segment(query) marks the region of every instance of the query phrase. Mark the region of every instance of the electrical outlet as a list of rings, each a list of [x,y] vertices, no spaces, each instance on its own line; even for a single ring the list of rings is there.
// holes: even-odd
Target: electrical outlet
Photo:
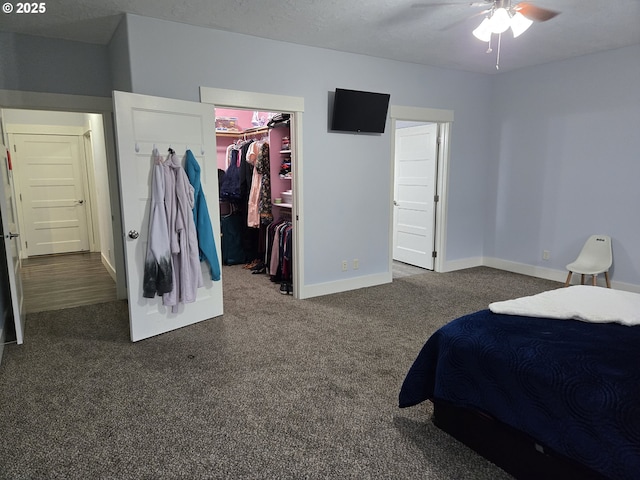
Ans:
[[[345,260],[343,260],[342,263],[342,271],[347,271],[348,269],[348,262]]]
[[[358,259],[354,259],[353,262],[353,269],[356,270],[359,268],[359,261]]]
[[[548,250],[543,250],[542,255],[542,259],[545,260],[549,260],[550,258],[550,251]]]

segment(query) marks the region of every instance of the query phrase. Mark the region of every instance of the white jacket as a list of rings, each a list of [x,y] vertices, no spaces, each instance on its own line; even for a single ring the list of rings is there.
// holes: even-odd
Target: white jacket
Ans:
[[[152,152],[153,165],[148,233],[148,238],[143,277],[143,298],[153,298],[157,295],[163,295],[173,290],[173,262],[169,244],[169,238],[165,202],[165,187],[164,170],[162,159],[157,150]]]

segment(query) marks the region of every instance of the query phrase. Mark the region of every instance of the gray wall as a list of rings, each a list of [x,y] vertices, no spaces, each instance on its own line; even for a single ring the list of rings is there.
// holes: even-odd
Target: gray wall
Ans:
[[[640,286],[640,225],[637,209],[640,204],[640,131],[640,46],[633,46],[495,76],[493,84],[492,143],[495,147],[487,181],[494,198],[487,204],[487,256],[544,268],[564,270],[566,264],[573,261],[587,237],[592,234],[610,234],[614,251],[613,279]],[[542,250],[550,250],[550,261],[542,261]]]
[[[640,200],[637,186],[640,113],[640,45],[492,76],[452,71],[284,43],[130,15],[121,24],[108,47],[80,44],[0,32],[0,89],[109,96],[112,88],[195,101],[199,101],[199,85],[305,97],[304,144],[307,284],[348,279],[339,267],[342,259],[360,258],[360,275],[385,271],[388,260],[388,221],[390,210],[386,192],[391,158],[389,128],[383,136],[358,136],[327,132],[328,92],[340,87],[392,93],[392,104],[451,109],[456,114],[452,134],[447,243],[447,260],[474,263],[493,258],[528,267],[533,274],[544,268],[561,274],[589,233],[608,233],[613,236],[615,281],[640,286],[639,227],[633,213]],[[544,262],[541,258],[542,249],[551,251],[551,260]]]
[[[128,43],[127,24],[127,20],[125,16],[118,26],[112,37],[108,47],[108,52],[109,66],[111,71],[112,89],[121,91],[132,92],[131,67]]]
[[[381,136],[339,134],[327,132],[328,94],[337,87],[391,93],[391,104],[450,109],[455,111],[451,152],[448,259],[482,256],[486,212],[484,205],[488,195],[486,182],[477,180],[485,176],[488,157],[488,117],[491,76],[452,71],[297,45],[136,16],[128,16],[127,20],[133,91],[137,93],[199,101],[199,86],[205,86],[303,97],[305,104],[303,135],[305,242],[305,284],[311,285],[388,271],[391,204],[389,196],[391,156],[390,128]],[[341,272],[341,260],[359,258],[359,271]]]
[[[111,97],[111,80],[107,46],[97,45],[3,32],[0,33],[0,89],[83,95]]]

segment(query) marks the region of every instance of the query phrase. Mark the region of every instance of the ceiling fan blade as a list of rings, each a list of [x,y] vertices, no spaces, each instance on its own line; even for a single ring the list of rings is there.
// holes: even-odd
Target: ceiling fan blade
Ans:
[[[557,16],[560,12],[555,11],[536,6],[526,2],[521,2],[515,6],[515,9],[525,17],[535,21],[541,22],[549,20]]]
[[[467,1],[461,1],[457,2],[448,2],[426,3],[420,3],[412,4],[410,8],[424,8],[444,6],[448,6],[467,5],[471,7],[486,7],[489,2],[474,2],[470,3]]]
[[[440,29],[442,31],[446,31],[456,27],[467,22],[472,19],[486,14],[490,12],[490,10],[485,10],[480,12],[479,12],[465,18],[452,23]]]

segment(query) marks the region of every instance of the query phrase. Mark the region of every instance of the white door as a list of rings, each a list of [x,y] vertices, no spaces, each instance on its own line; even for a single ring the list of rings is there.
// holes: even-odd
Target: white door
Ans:
[[[119,92],[114,92],[114,109],[118,155],[118,164],[125,249],[125,257],[131,340],[137,341],[218,316],[223,314],[222,281],[212,282],[207,264],[202,263],[204,286],[199,288],[196,303],[180,304],[176,314],[162,304],[161,298],[143,298],[143,278],[147,241],[151,173],[152,169],[151,155],[155,146],[161,153],[173,148],[181,159],[188,148],[193,152],[201,168],[202,189],[206,197],[215,239],[220,239],[219,201],[215,133],[215,109],[213,105]],[[217,254],[221,259],[220,242],[216,242]]]
[[[435,123],[397,129],[395,141],[395,169],[393,255],[394,260],[433,270],[434,266],[433,249],[434,245],[435,201],[437,170],[437,139],[438,125]]]
[[[85,176],[82,137],[70,135],[46,135],[12,134],[11,139],[14,147],[16,174],[19,184],[24,232],[23,245],[28,256],[88,251],[89,247],[84,180]]]
[[[2,219],[2,227],[7,263],[11,298],[17,343],[22,344],[24,340],[25,317],[21,275],[20,269],[21,265],[20,261],[18,240],[19,235],[16,206],[14,201],[13,188],[11,177],[12,173],[9,167],[9,162],[5,146],[0,143],[0,154],[2,158],[2,177],[0,197],[0,211]]]

